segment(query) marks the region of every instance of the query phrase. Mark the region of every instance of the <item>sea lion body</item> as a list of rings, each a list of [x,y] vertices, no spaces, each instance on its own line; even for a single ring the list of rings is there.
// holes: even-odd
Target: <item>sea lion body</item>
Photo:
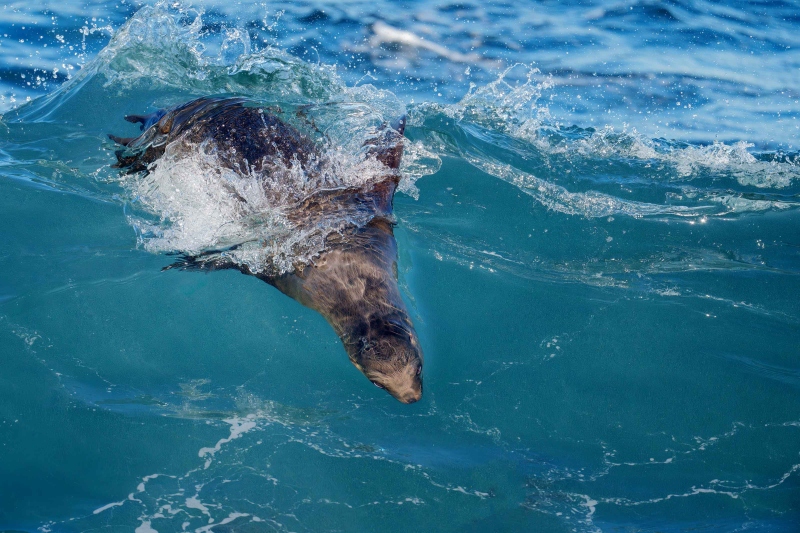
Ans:
[[[317,219],[341,212],[348,214],[342,220],[361,219],[367,223],[344,223],[338,231],[327,234],[322,252],[310,263],[297,264],[292,271],[253,270],[245,264],[237,264],[218,257],[208,261],[201,256],[188,256],[178,267],[205,269],[234,268],[263,280],[304,305],[321,313],[339,336],[353,364],[374,383],[402,402],[411,403],[421,399],[423,357],[415,331],[399,291],[396,272],[397,250],[393,232],[392,199],[399,179],[396,171],[402,152],[403,120],[394,129],[385,123],[366,144],[367,155],[382,163],[383,173],[361,187],[337,187],[323,169],[326,157],[312,139],[265,109],[250,105],[243,98],[203,98],[145,116],[127,116],[128,121],[141,123],[143,132],[136,138],[110,137],[126,147],[117,152],[118,166],[131,172],[151,170],[168,148],[173,157],[189,156],[199,150],[213,148],[217,164],[256,181],[266,194],[283,204],[288,219],[299,224],[314,225]],[[302,175],[302,184],[287,187],[286,169]]]

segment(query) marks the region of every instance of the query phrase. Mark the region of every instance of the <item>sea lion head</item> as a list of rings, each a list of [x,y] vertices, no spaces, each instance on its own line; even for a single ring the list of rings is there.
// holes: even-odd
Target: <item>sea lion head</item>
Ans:
[[[423,388],[422,375],[423,357],[417,337],[409,318],[403,310],[395,309],[388,314],[371,317],[367,320],[359,321],[352,330],[345,335],[343,340],[351,361],[374,385],[385,390],[399,401],[408,404],[420,400]]]
[[[316,258],[314,264],[279,276],[262,278],[301,303],[320,312],[332,326],[341,340],[350,360],[373,384],[385,390],[399,401],[407,404],[419,401],[423,394],[422,379],[423,354],[410,317],[402,298],[397,281],[396,244],[389,220],[374,219],[366,226],[338,234],[328,240],[329,247]]]

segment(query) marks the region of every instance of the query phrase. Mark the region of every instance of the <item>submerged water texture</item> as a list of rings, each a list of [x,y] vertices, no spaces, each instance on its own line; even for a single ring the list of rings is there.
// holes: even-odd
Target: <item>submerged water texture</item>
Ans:
[[[800,4],[793,2],[459,2],[377,2],[247,4],[11,3],[0,15],[0,530],[65,531],[796,531],[800,522],[800,119]],[[395,198],[400,281],[425,351],[425,397],[410,407],[374,388],[350,365],[338,339],[323,318],[255,279],[228,270],[207,275],[160,269],[175,260],[169,254],[272,239],[275,254],[315,254],[315,246],[264,209],[243,215],[224,196],[199,187],[191,165],[166,165],[148,176],[119,176],[107,133],[137,134],[121,117],[209,94],[243,95],[275,108],[314,110],[344,184],[366,175],[360,141],[381,121],[409,115],[401,191]]]

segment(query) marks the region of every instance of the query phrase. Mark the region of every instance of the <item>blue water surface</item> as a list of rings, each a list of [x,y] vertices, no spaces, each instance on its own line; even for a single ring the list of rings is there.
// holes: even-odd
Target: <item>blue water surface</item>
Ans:
[[[0,511],[0,531],[458,531],[793,532],[800,525],[800,3],[699,1],[483,2],[352,0],[340,2],[13,2],[0,6]],[[108,134],[138,134],[123,118],[210,94],[246,96],[266,106],[312,109],[334,145],[349,146],[363,121],[408,115],[401,185],[394,201],[401,287],[425,352],[425,394],[419,403],[404,406],[370,384],[349,362],[339,340],[323,318],[255,278],[229,270],[205,274],[163,269],[185,250],[214,248],[212,214],[226,220],[225,208],[174,186],[192,178],[189,166],[143,176],[119,174]]]

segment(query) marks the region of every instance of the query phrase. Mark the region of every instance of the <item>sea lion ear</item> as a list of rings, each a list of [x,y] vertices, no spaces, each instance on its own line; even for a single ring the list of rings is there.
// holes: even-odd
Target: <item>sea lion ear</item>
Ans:
[[[377,136],[365,141],[364,146],[370,146],[367,152],[370,155],[374,154],[376,158],[390,168],[395,169],[399,169],[403,148],[403,138],[406,122],[406,116],[404,115],[389,123],[387,122],[381,125],[377,132]]]

